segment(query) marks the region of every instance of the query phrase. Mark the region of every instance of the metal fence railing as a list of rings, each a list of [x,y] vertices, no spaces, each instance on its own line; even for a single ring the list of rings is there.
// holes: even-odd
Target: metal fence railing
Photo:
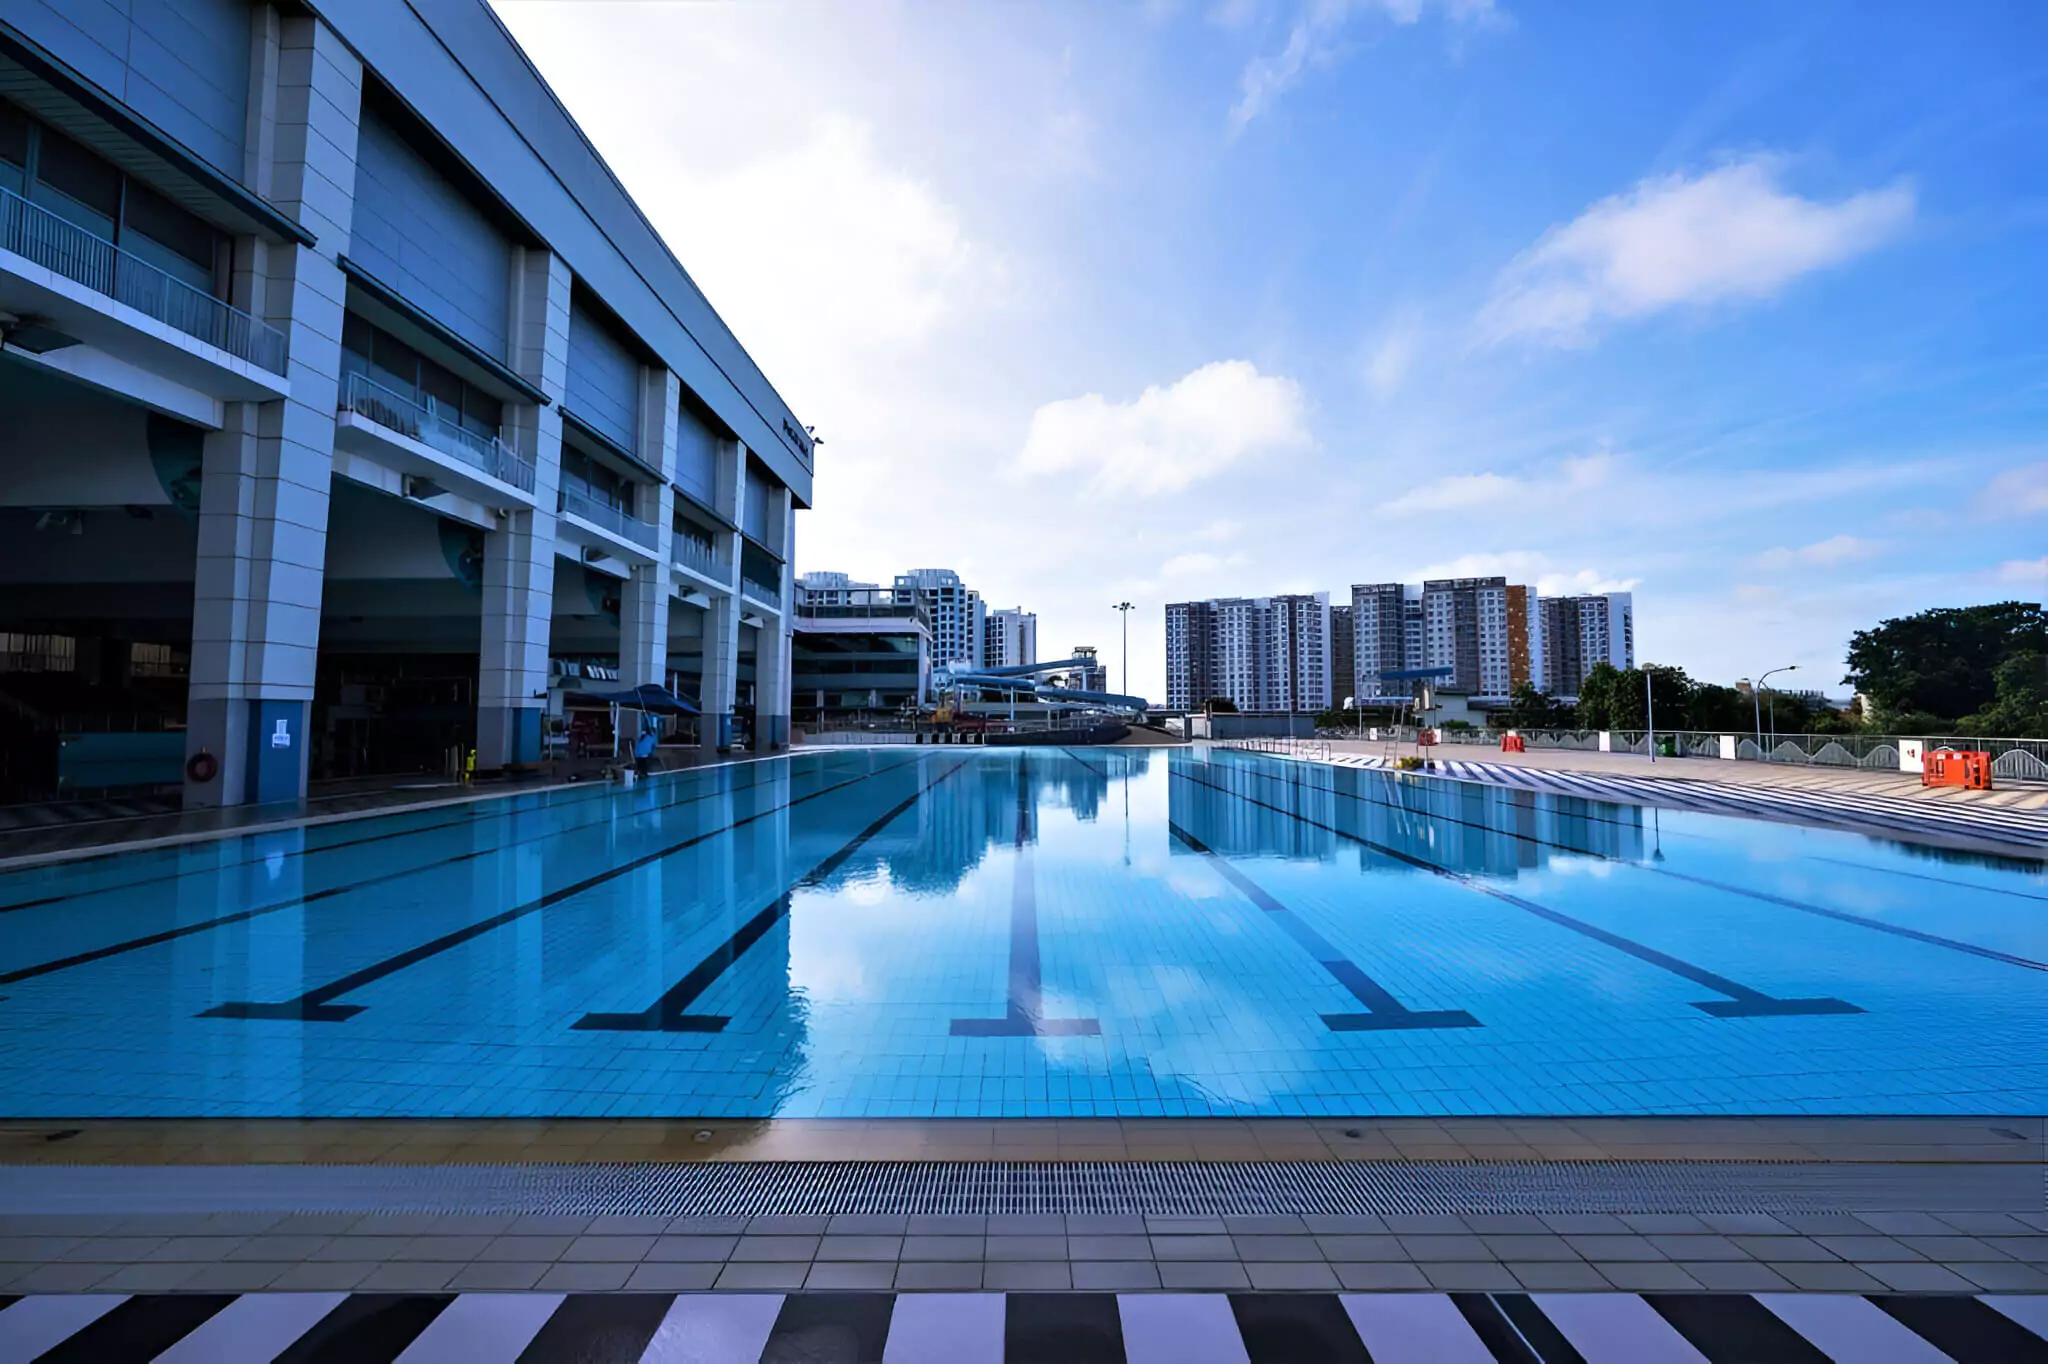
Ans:
[[[282,331],[118,248],[113,243],[14,192],[0,189],[0,246],[74,282],[132,308],[173,329],[278,375],[286,373],[287,347]]]
[[[741,581],[742,595],[771,606],[779,605],[780,592],[778,587],[743,574]]]
[[[1898,772],[1902,740],[1920,741],[1927,751],[1942,749],[1991,752],[1994,775],[2010,779],[2048,781],[2048,739],[1944,735],[1906,736],[1869,733],[1847,734],[1771,734],[1739,733],[1659,730],[1654,733],[1659,756],[1723,758],[1723,737],[1731,738],[1736,759],[1791,765]],[[1601,731],[1518,729],[1527,749],[1601,750]],[[1607,752],[1648,755],[1652,743],[1648,731],[1606,731]],[[1497,747],[1502,731],[1487,729],[1458,730],[1446,728],[1437,733],[1441,744]]]
[[[1326,739],[1285,736],[1255,736],[1215,740],[1215,746],[1223,749],[1252,752],[1307,760],[1328,762],[1332,755],[1331,745]]]
[[[657,527],[571,486],[564,485],[558,492],[558,511],[578,518],[651,551],[659,545]]]
[[[718,563],[713,544],[710,540],[679,532],[671,537],[671,557],[674,562],[710,577],[724,579],[723,566]]]
[[[535,467],[515,454],[498,436],[479,434],[445,418],[430,396],[424,405],[358,371],[345,374],[339,396],[338,410],[358,415],[479,469],[483,473],[530,493],[535,485]]]

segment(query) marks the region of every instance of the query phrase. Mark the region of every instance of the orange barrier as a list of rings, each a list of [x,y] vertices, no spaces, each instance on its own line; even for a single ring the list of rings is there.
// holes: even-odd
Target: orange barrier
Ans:
[[[1993,786],[1990,753],[1982,751],[1933,750],[1924,754],[1922,777],[1924,787],[1953,786],[1974,790],[1992,790]]]
[[[1501,738],[1501,752],[1525,753],[1526,749],[1525,740],[1518,734],[1509,733]]]
[[[1423,729],[1418,731],[1416,743],[1420,747],[1437,745],[1439,741],[1438,733],[1433,729]]]

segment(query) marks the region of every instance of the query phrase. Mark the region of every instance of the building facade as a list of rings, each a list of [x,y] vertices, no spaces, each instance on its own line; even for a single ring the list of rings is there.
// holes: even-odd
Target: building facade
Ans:
[[[917,594],[842,581],[844,574],[804,575],[827,580],[815,587],[799,584],[795,590],[792,713],[798,723],[821,727],[880,718],[921,702],[928,693],[931,668],[931,633],[928,613]]]
[[[703,742],[722,747],[745,718],[759,747],[787,741],[794,512],[811,502],[813,439],[673,257],[485,3],[467,0],[303,6],[242,0],[16,0],[0,11],[0,503],[0,630],[67,638],[107,665],[69,688],[111,714],[147,700],[159,735],[183,735],[171,766],[190,806],[294,798],[322,777],[408,769],[421,753],[472,747],[484,771],[538,761],[551,660],[611,661],[622,684],[673,684],[703,706]],[[161,658],[186,682],[142,694],[126,661]],[[11,718],[36,712],[33,695],[15,697]]]
[[[986,610],[979,592],[966,586],[955,571],[948,569],[915,569],[895,577],[894,586],[899,593],[917,593],[929,615],[933,638],[933,661],[935,666],[956,665],[970,668],[982,666],[985,646]]]
[[[1412,651],[1407,644],[1407,589],[1400,583],[1354,584],[1351,589],[1350,617],[1353,637],[1351,674],[1356,676],[1355,695],[1361,699],[1407,696],[1409,687],[1403,683],[1382,681],[1381,674],[1420,665],[1408,660],[1419,653],[1419,646]]]
[[[1353,606],[1333,603],[1330,607],[1330,625],[1329,640],[1331,663],[1330,693],[1333,705],[1342,705],[1357,694],[1358,680],[1355,657],[1356,637]]]
[[[1635,654],[1632,592],[1534,599],[1529,606],[1527,632],[1531,658],[1531,678],[1542,691],[1555,699],[1576,700],[1586,673],[1603,661],[1624,672],[1635,667]]]
[[[1240,711],[1319,711],[1331,705],[1330,607],[1327,592],[1260,598],[1231,598],[1169,604],[1166,609],[1168,708],[1192,710],[1215,698],[1229,699]]]
[[[1012,667],[1038,663],[1035,614],[1020,608],[990,610],[985,613],[981,662],[983,667]]]

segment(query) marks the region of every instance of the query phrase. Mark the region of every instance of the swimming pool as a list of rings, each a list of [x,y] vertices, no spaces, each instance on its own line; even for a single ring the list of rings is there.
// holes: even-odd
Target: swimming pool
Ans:
[[[516,1116],[883,1117],[2042,1113],[2048,1099],[2048,872],[1846,834],[1204,749],[833,749],[665,776],[630,788],[571,788],[0,874],[0,1114],[16,1118],[139,1116]]]

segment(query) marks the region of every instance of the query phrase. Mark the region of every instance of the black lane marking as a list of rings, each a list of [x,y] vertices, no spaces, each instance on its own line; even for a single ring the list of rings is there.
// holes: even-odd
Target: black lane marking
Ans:
[[[950,1035],[968,1037],[1091,1036],[1101,1034],[1100,1020],[1089,1018],[1048,1019],[1044,1016],[1041,947],[1035,891],[1035,867],[1027,757],[1020,752],[1018,767],[1018,799],[1014,844],[1016,857],[1011,914],[1007,1009],[1002,1019],[954,1018],[950,1025]]]
[[[1252,1364],[1275,1364],[1279,1361],[1315,1361],[1319,1364],[1372,1364],[1371,1357],[1335,1293],[1271,1293],[1232,1293],[1227,1297],[1243,1345]]]
[[[1501,890],[1472,877],[1356,835],[1245,793],[1231,791],[1183,772],[1178,774],[1195,785],[1269,809],[1305,824],[1322,829],[1388,857],[1436,875],[1503,902],[1727,996],[1729,1000],[1694,1002],[1690,1005],[1714,1017],[1731,1018],[1864,1013],[1862,1008],[1835,998],[1780,998],[1771,996],[1637,942]]]
[[[37,1364],[109,1364],[113,1361],[152,1360],[235,1301],[236,1294],[157,1294],[131,1297],[51,1349],[37,1356]]]
[[[640,1361],[674,1301],[674,1294],[623,1292],[619,1293],[579,1293],[568,1296],[519,1355],[516,1364],[607,1364],[611,1361]]]
[[[2048,971],[2046,963],[1868,917],[1664,868],[1649,868],[1662,875],[1801,912],[1853,924],[1947,949],[2038,971]]]
[[[2048,1360],[2048,1342],[1975,1297],[1950,1294],[1875,1294],[1868,1299],[1880,1309],[1947,1356],[1959,1361],[1994,1361],[2033,1364]]]
[[[454,1300],[455,1294],[406,1295],[358,1293],[347,1297],[309,1331],[276,1357],[274,1364],[351,1364],[355,1361],[394,1361]]]
[[[1929,882],[1944,886],[1991,893],[2044,902],[2048,902],[2048,895],[1971,882],[1951,882],[1941,877],[1892,867],[1863,864],[1835,858],[1810,855],[1807,860],[1848,867],[1859,870]],[[2023,861],[2004,854],[1985,854],[1986,860]]]
[[[199,875],[215,874],[268,863],[271,853],[208,867],[193,867],[109,885],[86,888],[0,905],[0,914],[168,882]],[[469,802],[465,817],[291,850],[277,850],[286,861],[375,842],[385,842],[418,834],[473,825],[498,816],[478,812],[478,808],[492,803],[489,799]],[[609,792],[607,785],[600,783],[593,788],[556,793],[561,799],[506,812],[514,819],[527,815],[553,813],[571,806],[585,804]],[[242,838],[274,837],[292,832],[290,827],[235,835]],[[690,774],[716,772],[718,768],[684,769]],[[351,823],[371,822],[392,816],[371,816]],[[151,850],[137,850],[129,853],[111,853],[104,856],[138,855]],[[522,800],[526,793],[514,793],[501,799]]]
[[[1004,1360],[1017,1364],[1126,1364],[1127,1357],[1116,1295],[1109,1293],[1013,1292],[1005,1295]]]
[[[731,824],[691,836],[431,940],[284,1001],[232,1001],[201,1012],[198,1017],[339,1022],[356,1016],[368,1006],[334,1004],[335,999],[462,945],[496,929],[671,856],[686,849],[782,811],[908,765],[900,762],[820,789],[736,820]]]
[[[690,1006],[776,924],[789,914],[795,887],[823,882],[868,842],[940,784],[967,765],[963,760],[890,808],[743,924],[731,937],[717,947],[647,1009],[631,1013],[589,1012],[572,1025],[574,1030],[719,1033],[731,1022],[729,1016],[689,1014]]]
[[[785,1298],[759,1358],[761,1364],[819,1364],[826,1360],[855,1364],[881,1364],[893,1316],[895,1294],[885,1292],[871,1293],[794,1292]]]
[[[1550,1356],[1525,1335],[1519,1324],[1504,1313],[1494,1297],[1480,1293],[1455,1292],[1448,1295],[1453,1305],[1500,1364],[1546,1364]],[[1536,1335],[1547,1345],[1554,1335],[1561,1343],[1562,1337],[1546,1318],[1541,1320]],[[1571,1353],[1555,1356],[1560,1361],[1568,1359],[1585,1363],[1564,1341],[1564,1348]]]
[[[1269,894],[1228,861],[1179,825],[1169,822],[1170,833],[1203,858],[1243,896],[1274,919],[1288,935],[1307,950],[1325,970],[1365,1006],[1367,1013],[1322,1014],[1323,1021],[1333,1031],[1419,1030],[1484,1026],[1465,1010],[1411,1011],[1297,914]]]
[[[17,983],[278,912],[318,902],[375,885],[430,872],[473,859],[506,851],[503,845],[456,854],[424,866],[393,871],[340,886],[302,893],[285,899],[82,952],[32,966],[0,972],[0,986]],[[638,811],[635,815],[665,811],[728,792],[709,792]],[[551,837],[564,835],[607,822],[607,816],[564,827]],[[755,789],[761,783],[753,782],[732,792]]]
[[[1657,1293],[1642,1295],[1644,1301],[1710,1361],[1741,1361],[1745,1364],[1831,1364],[1830,1358],[1751,1296],[1732,1293],[1709,1294]]]

